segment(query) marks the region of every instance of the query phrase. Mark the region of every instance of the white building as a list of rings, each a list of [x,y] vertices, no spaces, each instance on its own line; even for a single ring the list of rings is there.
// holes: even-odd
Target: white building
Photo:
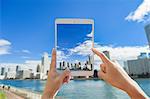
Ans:
[[[150,59],[146,58],[142,58],[144,59],[129,60],[127,62],[129,73],[130,75],[134,74],[132,75],[138,75],[150,73]]]
[[[24,79],[31,78],[31,75],[32,71],[30,70],[23,70],[22,79]]]
[[[32,70],[28,69],[30,70],[21,70],[17,72],[16,73],[16,78],[19,79],[27,79],[32,78]]]
[[[10,71],[8,72],[7,73],[7,77],[5,78],[10,79],[15,79],[16,77],[16,72],[14,71]]]
[[[45,52],[42,58],[41,66],[40,79],[46,79],[47,77],[47,71],[48,71],[50,66],[50,62],[49,58],[48,53]]]

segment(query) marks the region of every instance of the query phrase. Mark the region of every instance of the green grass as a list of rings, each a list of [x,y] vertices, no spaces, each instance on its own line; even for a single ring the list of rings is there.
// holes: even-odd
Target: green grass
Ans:
[[[0,99],[7,99],[6,96],[4,92],[0,91]]]

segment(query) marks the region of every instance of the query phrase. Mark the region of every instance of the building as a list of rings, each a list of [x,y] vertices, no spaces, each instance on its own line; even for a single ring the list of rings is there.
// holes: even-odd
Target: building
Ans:
[[[1,73],[0,74],[3,75],[5,74],[5,68],[3,67],[1,67]]]
[[[16,67],[16,71],[17,73],[20,69],[21,70],[20,66],[17,65]]]
[[[1,67],[0,78],[0,79],[4,79],[5,77],[5,68],[3,67]]]
[[[87,60],[83,62],[77,60],[74,62],[69,62],[65,61],[59,62],[58,66],[59,64],[59,68],[57,69],[61,70],[65,70],[67,68],[71,70],[89,70],[87,71],[91,70],[92,72],[93,68],[93,56],[89,56],[91,55],[87,56]]]
[[[39,64],[38,63],[36,70],[37,73],[41,72],[41,68]]]
[[[59,72],[61,73],[63,69],[64,71],[65,69],[68,68],[71,70],[72,78],[78,78],[78,77],[82,78],[86,78],[93,77],[93,72],[94,74],[93,67],[93,56],[89,56],[91,55],[87,56],[87,60],[86,60],[83,62],[77,60],[74,62],[69,62],[65,61],[59,62],[58,71]]]
[[[88,58],[88,66],[89,70],[93,70],[93,59],[94,61],[93,56],[89,55]]]
[[[38,63],[36,70],[36,72],[35,79],[40,79],[41,69],[41,67]]]
[[[28,69],[30,70],[22,70],[18,71],[16,75],[17,75],[16,78],[19,79],[28,79],[33,78],[32,74],[32,70]]]
[[[128,65],[127,61],[123,61],[123,65],[124,65],[123,69],[127,72],[128,75],[129,73]]]
[[[144,59],[141,58],[140,59],[132,60],[128,60],[127,62],[129,73],[129,75],[145,75],[150,74],[150,59],[146,58],[142,58]]]
[[[46,79],[47,77],[47,69],[48,71],[50,66],[50,62],[49,58],[48,53],[45,52],[43,56],[41,62],[42,60],[41,65],[40,78],[41,79]]]
[[[20,77],[20,71],[21,71],[19,66],[17,65],[15,70],[16,74],[16,77],[14,78],[19,79]]]
[[[30,70],[23,70],[22,79],[28,79],[32,78],[32,70],[28,69]]]
[[[16,72],[14,71],[9,71],[8,73],[7,71],[7,75],[6,79],[16,79]]]
[[[104,55],[109,59],[110,59],[110,56],[109,51],[103,51]]]
[[[138,59],[149,58],[149,53],[143,52],[142,51],[138,57]]]
[[[145,26],[145,30],[148,41],[149,47],[150,45],[150,24],[148,24]]]

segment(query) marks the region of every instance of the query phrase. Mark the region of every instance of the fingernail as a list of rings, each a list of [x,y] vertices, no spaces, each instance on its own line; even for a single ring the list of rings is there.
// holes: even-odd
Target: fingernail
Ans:
[[[53,48],[53,51],[55,51],[55,48]]]

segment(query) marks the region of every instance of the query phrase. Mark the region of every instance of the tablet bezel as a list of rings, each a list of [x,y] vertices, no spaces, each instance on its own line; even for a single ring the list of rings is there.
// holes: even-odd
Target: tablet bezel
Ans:
[[[57,25],[58,24],[92,24],[92,48],[94,48],[94,20],[92,19],[72,19],[68,18],[70,19],[66,18],[67,19],[63,18],[65,19],[59,18],[55,20],[55,48],[57,54]],[[94,68],[94,53],[92,56],[93,66]],[[56,61],[57,61],[57,55],[56,53]],[[57,63],[57,62],[56,62],[56,63]]]

